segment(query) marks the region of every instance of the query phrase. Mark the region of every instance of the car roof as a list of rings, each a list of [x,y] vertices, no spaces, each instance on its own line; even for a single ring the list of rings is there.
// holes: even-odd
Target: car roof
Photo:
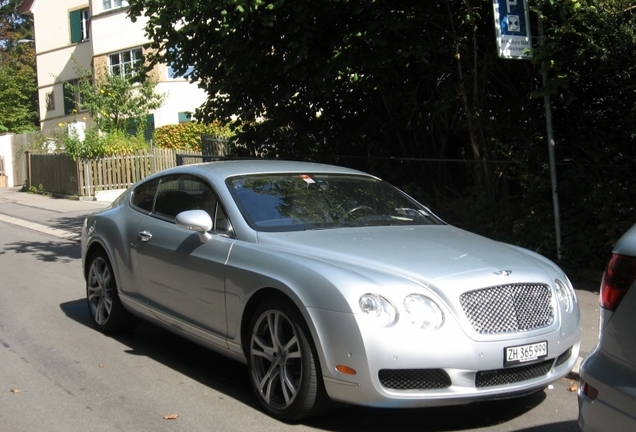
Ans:
[[[624,255],[636,256],[636,223],[622,236],[614,247],[613,252]]]
[[[308,162],[262,159],[237,159],[235,160],[225,160],[181,166],[165,170],[152,176],[162,175],[174,173],[188,173],[195,174],[224,181],[226,178],[239,175],[254,174],[281,173],[314,173],[354,174],[374,177],[369,174],[364,172],[348,168],[338,166]]]

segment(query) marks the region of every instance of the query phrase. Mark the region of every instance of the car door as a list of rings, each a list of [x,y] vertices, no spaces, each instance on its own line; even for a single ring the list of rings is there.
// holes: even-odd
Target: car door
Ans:
[[[186,323],[220,336],[227,335],[225,308],[225,264],[233,242],[229,224],[214,192],[207,182],[199,177],[181,174],[167,176],[160,179],[152,213],[141,222],[136,249],[138,270],[149,305],[158,318],[177,326]],[[175,217],[181,211],[202,209],[212,213],[213,223],[212,240],[203,244],[195,232],[179,227],[175,224]],[[225,219],[225,229],[220,228]]]

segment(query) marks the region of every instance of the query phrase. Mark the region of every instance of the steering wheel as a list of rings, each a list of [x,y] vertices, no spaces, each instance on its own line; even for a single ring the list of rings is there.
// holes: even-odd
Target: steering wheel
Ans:
[[[368,206],[364,205],[360,205],[353,208],[344,213],[341,219],[346,219],[354,213],[360,210],[364,210],[372,213],[375,214],[375,210],[372,208]]]

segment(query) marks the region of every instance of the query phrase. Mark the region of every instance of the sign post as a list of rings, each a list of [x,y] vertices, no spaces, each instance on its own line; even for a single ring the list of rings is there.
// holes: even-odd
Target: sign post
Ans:
[[[529,16],[529,10],[527,0],[493,0],[494,16],[498,54],[501,59],[532,59],[532,45]],[[559,262],[561,258],[561,243],[560,214],[557,187],[556,162],[555,155],[555,142],[553,136],[553,131],[550,95],[546,92],[544,99],[546,118],[546,124],[549,152],[555,228],[557,255]],[[545,44],[545,38],[542,20],[540,18],[538,24],[539,36],[541,45]],[[547,86],[547,71],[543,66],[543,86]]]
[[[499,57],[509,59],[532,59],[532,45],[527,0],[493,0],[494,14],[497,43]]]

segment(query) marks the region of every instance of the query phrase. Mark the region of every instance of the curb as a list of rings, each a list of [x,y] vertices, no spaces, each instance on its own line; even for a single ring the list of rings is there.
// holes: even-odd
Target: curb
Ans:
[[[0,214],[0,220],[7,223],[18,226],[66,240],[79,242],[81,235],[77,233],[47,226],[37,223],[26,221],[22,219]]]

